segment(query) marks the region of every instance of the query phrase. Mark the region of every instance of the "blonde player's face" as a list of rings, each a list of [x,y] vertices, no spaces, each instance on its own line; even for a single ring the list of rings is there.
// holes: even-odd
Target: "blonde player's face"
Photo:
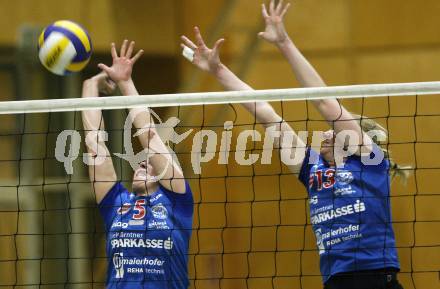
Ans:
[[[334,161],[334,148],[335,138],[334,131],[332,130],[328,130],[323,133],[324,141],[322,141],[321,146],[320,153],[324,159],[328,162],[330,162]]]
[[[132,186],[133,191],[138,194],[146,194],[147,192],[147,186],[150,186],[151,181],[148,181],[147,175],[148,176],[154,176],[154,170],[150,163],[144,161],[139,164],[139,168],[134,172]]]

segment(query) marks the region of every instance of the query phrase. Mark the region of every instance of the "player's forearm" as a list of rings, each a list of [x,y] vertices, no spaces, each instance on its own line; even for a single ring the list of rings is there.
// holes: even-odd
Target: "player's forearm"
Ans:
[[[275,123],[280,123],[282,119],[275,111],[269,103],[265,102],[263,103],[242,103],[242,104],[250,114],[256,117],[258,121],[266,127],[274,124]],[[221,64],[220,66],[214,74],[214,75],[222,86],[227,90],[233,91],[246,90],[254,90],[250,86],[237,77],[232,71],[228,69],[225,65]]]
[[[225,90],[229,91],[252,90],[254,90],[234,74],[229,68],[222,64],[218,68],[213,74],[221,85],[223,86]],[[259,116],[255,114],[256,110],[256,105],[252,103],[241,103],[252,115],[256,115],[258,120]]]
[[[259,122],[265,127],[269,127],[275,125],[273,124],[278,124],[278,131],[279,129],[279,124],[283,123],[283,118],[280,116],[268,102],[259,102],[255,103],[252,103],[246,104],[248,110],[251,114],[255,115],[258,121]]]
[[[138,135],[139,140],[144,148],[148,148],[149,144],[149,135],[150,135],[148,131],[154,123],[152,119],[148,107],[138,107],[130,109],[129,116],[133,125],[139,132],[140,130],[145,131]],[[117,83],[117,84],[123,95],[128,96],[135,95],[139,95],[139,94],[132,79],[127,80],[129,81],[121,81]]]
[[[220,84],[224,87],[225,90],[232,91],[248,90],[252,90],[252,89],[249,85],[244,82],[229,69],[229,68],[222,64],[221,63],[217,70],[213,73],[216,78]]]
[[[325,99],[323,100],[317,100],[313,101],[313,103],[316,108],[324,118],[332,127],[334,123],[334,122],[341,119],[343,108],[341,104],[335,99]]]
[[[104,124],[101,110],[86,110],[82,111],[82,115],[83,125],[85,131],[97,131],[104,128]],[[92,79],[85,80],[83,84],[82,97],[86,98],[91,97],[99,97],[98,83],[95,79],[91,78]]]
[[[154,122],[148,108],[134,108],[130,110],[129,118],[130,116],[134,127],[139,134],[138,135],[139,140],[143,148],[149,148],[151,144],[150,145],[151,140],[150,135],[152,134],[152,130],[154,130]]]
[[[102,136],[99,135],[101,130],[104,130],[104,122],[102,114],[102,111],[98,109],[99,110],[88,110],[82,111],[82,121],[85,135],[86,139],[86,146],[87,152],[91,154],[96,157],[98,154],[102,156],[109,156],[110,154],[107,149],[104,142],[102,140]],[[96,78],[92,78],[84,81],[83,86],[82,97],[99,97],[98,81]],[[93,174],[94,175],[90,174],[90,178],[94,181],[95,166],[88,168],[91,174],[93,170]]]
[[[124,96],[139,95],[139,94],[132,79],[130,78],[131,79],[124,81],[120,81],[116,83]]]
[[[322,79],[318,73],[305,57],[302,54],[299,50],[291,40],[290,38],[286,38],[286,40],[280,43],[275,44],[289,63],[293,71],[296,78],[302,87],[317,87],[326,86],[325,82]]]
[[[288,61],[294,73],[296,78],[302,87],[318,87],[327,86],[318,73],[306,58],[302,54],[289,37],[285,41],[276,44],[283,55]],[[339,118],[341,113],[341,107],[336,99],[325,99],[321,100],[313,100],[312,102],[314,105],[325,119],[330,122]]]

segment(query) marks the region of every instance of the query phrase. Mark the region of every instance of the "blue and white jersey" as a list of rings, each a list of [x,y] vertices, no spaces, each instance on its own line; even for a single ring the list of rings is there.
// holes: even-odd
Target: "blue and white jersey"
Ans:
[[[385,159],[378,165],[363,165],[360,156],[351,156],[347,158],[343,168],[338,168],[331,166],[317,153],[309,148],[299,175],[299,180],[307,187],[309,198],[311,223],[315,233],[320,256],[320,268],[324,283],[334,274],[362,270],[369,270],[385,268],[394,268],[399,269],[399,265],[391,219],[390,194],[389,160]],[[309,163],[309,159],[317,161]]]
[[[128,191],[119,181],[112,188],[98,206],[105,223],[107,238],[107,251],[108,264],[107,289],[121,288],[170,289],[185,289],[189,286],[187,267],[189,242],[192,230],[193,204],[193,198],[191,190],[186,182],[186,194],[179,194],[172,192],[161,186],[156,192],[148,196],[138,196]]]

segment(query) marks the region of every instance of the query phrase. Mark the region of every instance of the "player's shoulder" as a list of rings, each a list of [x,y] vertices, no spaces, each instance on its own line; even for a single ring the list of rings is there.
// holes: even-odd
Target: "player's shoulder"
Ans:
[[[303,168],[307,168],[309,171],[315,169],[316,169],[317,166],[328,165],[321,154],[317,151],[310,147],[308,147],[306,151],[306,153],[302,166]]]
[[[349,157],[350,163],[354,166],[361,168],[366,171],[379,171],[388,170],[390,166],[389,164],[389,160],[386,156],[384,152],[379,146],[375,144],[372,152],[359,155],[353,155]]]
[[[113,185],[101,201],[99,205],[101,206],[106,205],[117,203],[120,203],[121,201],[128,202],[132,199],[131,195],[133,194],[129,192],[129,191],[122,183],[118,181]]]
[[[194,202],[193,195],[190,185],[186,179],[185,182],[185,192],[183,193],[177,193],[162,186],[160,186],[160,193],[164,195],[170,202],[171,203],[175,205],[177,204],[182,205],[187,205],[192,207]]]

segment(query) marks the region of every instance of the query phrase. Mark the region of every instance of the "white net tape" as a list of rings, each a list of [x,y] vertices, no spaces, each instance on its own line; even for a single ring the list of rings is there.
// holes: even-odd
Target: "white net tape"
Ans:
[[[0,114],[31,113],[36,113],[86,110],[91,108],[114,109],[130,108],[139,106],[160,107],[214,104],[240,103],[262,101],[301,100],[309,100],[325,98],[361,98],[366,96],[370,97],[416,95],[435,94],[440,93],[440,82],[419,82],[417,83],[399,83],[344,86],[284,89],[258,90],[221,92],[193,93],[131,96],[126,96],[122,97],[118,96],[101,98],[84,98],[16,101],[0,102]]]

